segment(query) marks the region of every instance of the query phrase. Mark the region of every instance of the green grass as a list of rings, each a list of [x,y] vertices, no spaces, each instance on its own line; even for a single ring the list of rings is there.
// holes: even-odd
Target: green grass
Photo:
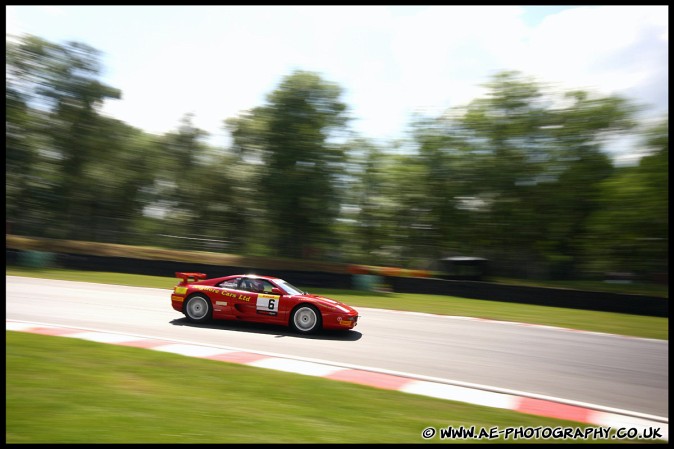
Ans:
[[[150,276],[108,272],[80,271],[64,269],[50,268],[32,268],[14,267],[8,266],[6,269],[6,276],[20,276],[50,279],[110,284],[123,285],[139,287],[160,288],[171,289],[177,284],[179,280],[173,277],[168,277]]]
[[[428,427],[467,426],[489,429],[494,427],[588,427],[577,423],[363,386],[319,378],[146,350],[66,338],[6,331],[6,443],[269,443],[421,443],[421,431]],[[555,440],[517,440],[526,443],[548,443]],[[464,442],[499,442],[485,439]],[[436,437],[431,442],[450,442]],[[564,442],[594,442],[580,440]]]
[[[493,301],[470,299],[446,296],[396,293],[388,294],[347,290],[317,289],[311,288],[310,292],[341,300],[351,306],[422,312],[446,315],[454,315],[564,327],[590,331],[668,340],[668,318],[632,315],[618,313],[570,309]],[[100,272],[86,272],[58,269],[31,269],[6,267],[6,275],[25,276],[112,284],[171,289],[179,281],[175,278]]]

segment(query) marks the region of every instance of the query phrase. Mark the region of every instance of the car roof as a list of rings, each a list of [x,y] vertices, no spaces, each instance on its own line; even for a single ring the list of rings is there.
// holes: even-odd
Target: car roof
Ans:
[[[268,276],[252,274],[237,274],[239,275],[234,275],[228,276],[228,278],[243,277],[245,277],[251,279],[256,279],[277,280],[283,280],[279,278],[272,276]]]

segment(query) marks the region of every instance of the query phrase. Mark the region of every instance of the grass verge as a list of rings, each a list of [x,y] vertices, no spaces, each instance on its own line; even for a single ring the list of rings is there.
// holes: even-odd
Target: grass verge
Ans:
[[[420,433],[427,427],[442,428],[463,426],[487,429],[513,427],[587,427],[578,423],[402,393],[307,376],[132,348],[85,341],[7,331],[6,339],[6,443],[117,443],[425,443]],[[437,435],[429,442],[503,442],[507,440],[441,440]],[[554,440],[510,440],[506,442],[549,443]],[[583,440],[565,442],[593,442]]]

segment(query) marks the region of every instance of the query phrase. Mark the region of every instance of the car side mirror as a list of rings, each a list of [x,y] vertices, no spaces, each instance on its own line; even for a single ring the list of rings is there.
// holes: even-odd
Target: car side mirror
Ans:
[[[283,295],[284,293],[280,288],[274,287],[273,287],[271,291],[272,294]]]

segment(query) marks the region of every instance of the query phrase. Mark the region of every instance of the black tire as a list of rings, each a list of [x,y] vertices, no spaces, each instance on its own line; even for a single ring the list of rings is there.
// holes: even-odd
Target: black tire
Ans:
[[[209,298],[200,294],[189,296],[185,302],[183,311],[188,320],[194,323],[204,323],[210,321],[212,318],[212,304]]]
[[[290,318],[290,326],[296,331],[302,334],[313,334],[322,328],[322,317],[320,312],[315,306],[308,304],[301,304],[294,309]]]

